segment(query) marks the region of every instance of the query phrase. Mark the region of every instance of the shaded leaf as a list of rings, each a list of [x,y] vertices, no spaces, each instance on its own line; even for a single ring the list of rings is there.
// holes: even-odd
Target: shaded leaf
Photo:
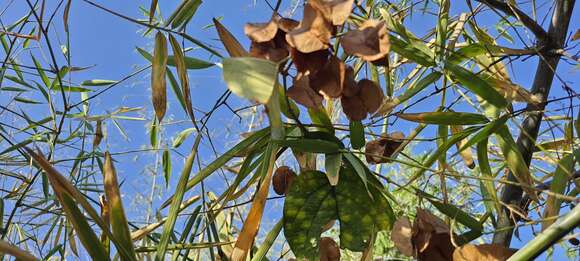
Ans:
[[[490,121],[484,116],[480,114],[469,113],[461,112],[453,112],[449,111],[447,112],[434,112],[416,113],[398,114],[399,117],[407,120],[415,122],[431,124],[448,125],[465,125],[484,124]]]

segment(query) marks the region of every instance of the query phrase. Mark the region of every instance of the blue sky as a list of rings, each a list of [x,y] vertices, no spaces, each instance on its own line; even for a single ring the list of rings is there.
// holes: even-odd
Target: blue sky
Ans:
[[[73,66],[95,66],[88,70],[72,74],[71,80],[76,83],[91,79],[105,79],[118,80],[149,63],[136,52],[135,46],[151,51],[153,42],[150,36],[143,37],[144,28],[116,17],[81,1],[73,1],[69,19],[71,57]],[[150,98],[150,86],[149,71],[147,70],[110,90],[92,101],[90,111],[92,115],[104,114],[120,107],[143,107],[141,111],[128,115],[144,118],[144,121],[119,121],[130,140],[126,140],[110,121],[105,123],[108,134],[106,141],[100,146],[114,152],[124,152],[149,148],[148,127],[153,114]],[[211,19],[223,17],[222,22],[246,47],[250,43],[243,34],[243,25],[247,22],[266,21],[271,9],[262,1],[242,0],[229,0],[225,1],[205,0],[186,29],[188,34],[209,44],[217,49],[222,49],[213,28],[205,26],[211,24]],[[125,204],[132,218],[145,221],[146,208],[136,206],[150,196],[152,170],[157,173],[156,182],[160,187],[154,194],[153,209],[166,199],[164,181],[159,166],[155,166],[156,154],[149,152],[136,152],[115,156],[120,177],[124,180]],[[248,118],[240,121],[223,105],[212,118],[208,125],[214,143],[212,147],[206,139],[202,145],[202,164],[210,162],[214,155],[213,148],[220,154],[231,147],[238,138],[238,133],[248,131]],[[221,77],[221,71],[217,66],[209,69],[190,72],[189,76],[194,107],[207,112],[226,88]],[[162,132],[162,144],[171,145],[171,139],[183,129],[192,127],[170,90],[167,91],[170,99],[166,122]],[[112,10],[134,18],[145,18],[138,6],[148,9],[150,1],[94,1]],[[533,58],[514,63],[510,68],[512,80],[529,89],[538,59]],[[173,174],[168,191],[174,188],[180,172],[183,155],[187,154],[193,140],[192,136],[178,149],[172,152]],[[406,26],[416,34],[421,35],[434,25],[435,18],[417,12]],[[18,0],[0,17],[5,25],[17,20],[28,8]],[[60,11],[50,35],[54,45],[63,45],[66,38],[63,34]],[[580,79],[572,67],[561,62],[558,71],[573,86]],[[282,201],[276,200],[269,203],[266,224],[273,222],[280,216]],[[168,17],[181,1],[160,1],[162,17]],[[42,64],[50,64],[48,53],[37,48],[36,42],[23,53],[31,52],[42,59]],[[221,62],[203,50],[194,49],[186,55],[214,62]],[[489,12],[479,18],[480,25],[486,25],[493,34],[497,33],[489,21],[497,21],[497,17]],[[521,229],[521,240],[513,239],[513,246],[518,247],[530,238],[530,229]],[[466,10],[464,1],[452,1],[451,16]],[[400,120],[393,128],[408,134],[415,126]],[[435,98],[415,106],[413,111],[432,110]],[[250,103],[233,96],[228,103],[232,108],[240,108]],[[555,79],[552,96],[563,96],[562,85]],[[211,188],[220,191],[226,186],[217,178],[210,182]],[[46,106],[32,105],[28,110],[41,114],[45,113]],[[523,48],[517,41],[513,44],[501,38],[500,45],[516,48]],[[420,153],[435,147],[434,143],[416,147]],[[574,21],[578,21],[579,12],[577,7],[571,25],[571,30],[576,30]],[[290,11],[292,1],[285,1],[281,10]],[[52,10],[57,1],[49,1],[48,10]],[[58,53],[59,64],[64,65],[64,56]],[[9,97],[1,95],[0,104],[4,104]],[[299,18],[301,11],[299,7],[294,18]],[[432,135],[434,129],[430,129],[424,135]],[[195,192],[189,192],[190,196],[200,192],[198,187]],[[42,50],[46,50],[45,42],[41,42]],[[524,35],[524,39],[532,39],[530,35]],[[79,97],[74,96],[73,101],[79,101]],[[232,176],[224,172],[216,175],[225,175]],[[5,3],[0,3],[0,8],[4,8]],[[192,46],[189,42],[185,41],[186,46]],[[550,6],[543,6],[544,12]],[[30,62],[25,57],[24,62]],[[0,143],[0,148],[6,144]]]

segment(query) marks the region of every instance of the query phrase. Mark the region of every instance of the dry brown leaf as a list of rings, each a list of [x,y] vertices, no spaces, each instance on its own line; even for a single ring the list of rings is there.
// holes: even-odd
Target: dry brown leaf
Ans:
[[[321,94],[327,98],[337,98],[341,96],[345,77],[346,65],[340,60],[336,56],[332,56],[327,62],[321,70],[314,75],[310,77],[310,86]]]
[[[155,37],[155,45],[152,63],[151,81],[152,95],[152,101],[155,112],[158,122],[162,122],[164,116],[166,112],[167,103],[166,84],[166,72],[168,56],[166,39],[162,32],[158,32]]]
[[[366,118],[367,114],[367,112],[364,106],[363,100],[359,97],[361,96],[356,95],[351,97],[343,96],[341,98],[341,102],[343,110],[343,111],[349,119],[351,121],[360,121]]]
[[[384,96],[383,92],[378,84],[373,81],[366,79],[362,79],[364,80],[359,81],[357,85],[360,90],[359,95],[363,102],[364,106],[368,113],[372,114],[377,111],[381,104]]]
[[[341,256],[340,251],[340,249],[338,245],[332,238],[328,237],[322,237],[320,240],[319,244],[320,256],[320,261],[339,261]]]
[[[356,30],[349,31],[342,37],[341,42],[343,48],[346,54],[359,57],[366,61],[372,62],[377,61],[383,58],[388,54],[390,47],[389,38],[386,23],[383,21],[371,20],[367,20]]]
[[[279,195],[286,195],[288,192],[290,188],[294,178],[296,177],[296,173],[290,168],[287,166],[281,166],[275,170],[272,181],[274,191]]]
[[[275,62],[279,62],[285,59],[289,54],[288,50],[285,48],[279,48],[272,40],[268,42],[260,43],[252,42],[250,49],[250,56],[257,58],[266,59]]]
[[[346,22],[352,11],[352,7],[355,0],[310,0],[309,3],[311,3],[313,7],[321,11],[325,18],[329,21],[334,25],[341,25]]]
[[[420,229],[432,231],[436,233],[449,233],[450,229],[448,225],[440,218],[428,211],[423,209],[417,209],[417,215],[415,221],[418,225]]]
[[[388,158],[393,158],[398,155],[393,155],[398,148],[402,145],[405,138],[404,134],[401,132],[394,132],[386,135],[378,139],[370,141],[366,143],[365,148],[366,159],[367,163],[372,164],[387,163],[392,161]]]
[[[459,153],[463,160],[466,166],[467,166],[471,169],[475,168],[476,165],[475,165],[471,148],[466,148],[466,149],[460,152]],[[456,134],[463,132],[463,127],[459,125],[452,125],[451,127],[450,125],[451,134],[455,135]],[[467,139],[463,139],[457,143],[456,142],[456,146],[458,150],[463,147],[467,143]]]
[[[241,57],[248,56],[248,53],[234,36],[216,19],[214,17],[213,21],[217,31],[220,39],[222,43],[231,57]]]
[[[330,38],[333,30],[332,24],[326,20],[321,12],[313,7],[310,3],[307,3],[304,8],[304,14],[303,19],[299,26],[286,34],[286,39],[289,45],[297,49],[303,53],[309,53],[320,50],[327,49],[329,45]]]
[[[287,32],[297,26],[298,22],[292,19],[282,18],[278,16],[274,16],[268,23],[247,23],[244,29],[245,33],[252,41],[250,49],[250,55],[253,57],[265,59],[276,62],[279,62],[285,59],[289,54],[289,47],[285,38]]]
[[[417,257],[417,261],[447,261],[452,260],[453,253],[454,247],[451,242],[450,233],[434,233],[429,237],[429,242],[423,250],[418,252]]]
[[[355,79],[354,69],[352,67],[348,66],[347,65],[345,72],[343,87],[342,95],[345,96],[350,97],[354,96],[358,94],[360,90],[357,85],[357,83]]]
[[[453,261],[501,261],[506,260],[518,250],[510,249],[498,244],[488,244],[476,245],[468,244],[463,246],[456,249],[453,254]]]
[[[101,120],[97,120],[96,125],[94,137],[93,144],[93,150],[95,150],[100,144],[102,140],[103,136],[102,126],[102,122]]]
[[[311,87],[310,89],[309,76],[307,75],[298,74],[294,80],[294,85],[287,90],[286,95],[298,103],[308,108],[317,108],[322,106],[323,97],[315,92]]]
[[[412,237],[412,225],[410,221],[407,217],[401,217],[395,221],[394,225],[390,235],[393,242],[396,248],[404,255],[409,256],[413,256],[414,250],[411,239]]]
[[[287,33],[292,30],[299,26],[300,24],[299,22],[293,19],[285,18],[277,16],[276,17],[276,22],[278,26],[278,29],[286,33]]]
[[[449,226],[442,220],[428,211],[418,208],[416,217],[414,221],[412,242],[416,251],[418,260],[451,260],[454,248],[453,244],[451,243],[450,230]]]
[[[299,73],[305,73],[303,74],[309,73],[312,75],[317,73],[327,62],[329,58],[330,52],[326,49],[309,53],[303,53],[298,50],[294,48],[291,48],[290,53],[293,62],[296,68]]]
[[[580,39],[580,29],[577,29],[575,33],[574,34],[571,39],[572,41],[576,41],[576,40]]]

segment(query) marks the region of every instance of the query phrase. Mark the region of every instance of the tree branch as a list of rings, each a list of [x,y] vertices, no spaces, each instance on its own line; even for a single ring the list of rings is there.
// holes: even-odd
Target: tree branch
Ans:
[[[544,110],[546,103],[544,102],[537,105],[532,104],[528,104],[527,109],[531,111],[522,124],[520,136],[517,141],[517,145],[527,165],[530,165],[532,156],[539,131]],[[547,37],[551,40],[550,44],[557,48],[562,48],[564,44],[572,13],[575,2],[575,0],[557,0],[556,3]],[[538,95],[546,102],[556,71],[556,68],[560,59],[560,55],[545,52],[538,54],[542,57],[540,57],[532,87],[532,93]],[[505,246],[509,246],[512,238],[514,227],[513,221],[510,217],[510,210],[505,206],[498,216],[497,230],[494,235],[493,243],[501,244]],[[501,197],[501,201],[506,205],[520,206],[524,192],[520,186],[512,184],[507,184],[504,188]],[[515,177],[511,171],[508,175],[508,181],[517,182]],[[495,2],[497,1],[481,0],[485,2]]]

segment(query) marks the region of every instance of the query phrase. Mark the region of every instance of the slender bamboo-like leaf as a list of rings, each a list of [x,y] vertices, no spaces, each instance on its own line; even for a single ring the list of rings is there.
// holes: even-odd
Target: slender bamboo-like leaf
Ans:
[[[518,149],[518,147],[513,138],[509,130],[506,125],[504,125],[499,127],[495,134],[499,145],[505,158],[507,165],[521,185],[522,189],[526,192],[531,199],[537,202],[539,201],[538,197],[535,190],[533,188],[534,183],[530,172],[528,167],[525,162],[521,153]]]
[[[266,237],[258,249],[254,254],[251,260],[252,261],[259,261],[263,260],[275,241],[279,234],[282,229],[284,223],[282,218],[272,227],[270,231],[266,236]]]
[[[164,175],[165,180],[166,184],[166,188],[169,184],[169,183],[171,176],[171,160],[170,153],[168,148],[165,148],[163,152],[162,159],[162,164]]]
[[[195,158],[196,158],[198,149],[201,139],[201,135],[198,135],[195,141],[191,152],[187,158],[185,163],[177,186],[172,201],[169,211],[158,246],[158,249],[155,258],[157,260],[164,260],[165,254],[170,237],[173,232],[174,228],[179,212],[181,203],[184,195],[187,189],[187,183],[189,179]]]
[[[350,137],[351,144],[353,148],[354,149],[358,149],[362,148],[365,144],[364,126],[362,125],[360,121],[352,121],[349,123]]]
[[[194,116],[191,98],[188,76],[184,58],[183,52],[177,40],[170,33],[169,39],[172,46],[175,59],[176,66],[182,88],[181,88],[186,108],[186,113],[188,114],[192,121],[194,121]]]
[[[445,65],[445,67],[454,77],[461,85],[467,88],[490,104],[498,108],[504,108],[507,106],[507,102],[505,98],[492,87],[489,83],[482,79],[477,75],[470,71],[460,66],[447,62]]]
[[[104,176],[105,193],[108,205],[108,208],[110,216],[110,221],[113,235],[119,240],[119,243],[123,244],[125,248],[129,250],[133,256],[135,255],[128,225],[128,223],[123,206],[116,172],[110,153],[105,151]]]
[[[277,141],[278,144],[282,146],[286,146],[301,152],[320,153],[334,153],[338,152],[341,148],[341,146],[335,142],[319,139],[314,139],[300,138],[302,139],[297,139]]]
[[[242,58],[228,58],[223,60],[223,77],[229,88],[233,93],[241,97],[265,104],[269,101],[274,91],[274,88],[277,81],[278,64],[277,64],[267,60],[255,58],[244,57]]]
[[[566,186],[571,177],[574,170],[574,154],[568,154],[558,161],[557,167],[554,173],[552,181],[550,185],[550,191],[557,195],[564,194]],[[542,223],[542,230],[545,230],[556,221],[555,219],[558,215],[560,211],[562,200],[558,198],[551,194],[547,197],[544,213],[543,215],[544,219]],[[577,150],[577,156],[580,156],[580,150]]]
[[[40,260],[38,259],[28,252],[21,249],[3,240],[0,240],[0,252],[8,254],[14,257],[18,260],[27,261],[31,261]]]
[[[497,195],[496,189],[493,181],[489,179],[494,178],[489,162],[488,155],[488,137],[477,143],[477,156],[480,172],[482,176],[488,178],[481,181],[486,189],[487,193],[490,197],[494,204],[495,210],[497,214],[501,209],[501,205]]]
[[[158,32],[155,37],[155,47],[152,62],[151,84],[152,92],[152,100],[156,115],[159,122],[162,122],[163,118],[165,114],[167,105],[166,84],[166,78],[165,78],[167,63],[167,45],[165,37],[162,32]]]
[[[480,114],[469,113],[461,112],[453,112],[449,111],[447,112],[432,112],[416,113],[398,114],[399,117],[407,120],[415,122],[431,124],[448,125],[467,125],[484,124],[490,121],[484,116]]]
[[[374,116],[380,115],[384,115],[389,113],[398,105],[408,100],[424,89],[428,86],[432,84],[439,79],[443,75],[439,72],[432,72],[421,79],[414,82],[406,89],[404,93],[399,96],[395,98],[390,99],[386,99],[381,105],[381,106]]]
[[[217,31],[220,39],[222,43],[231,57],[241,57],[248,56],[248,53],[234,36],[216,19],[214,17],[213,21]]]
[[[174,18],[171,22],[171,28],[174,29],[183,25],[186,25],[186,22],[190,20],[196,12],[199,6],[201,5],[202,1],[200,0],[187,0],[183,2],[185,3],[182,8],[178,9],[178,11]]]
[[[151,0],[151,3],[149,11],[149,23],[151,24],[155,15],[156,9],[157,9],[158,1],[159,0]]]
[[[197,130],[194,129],[196,128],[189,128],[180,132],[175,138],[172,145],[174,148],[178,148],[185,140],[188,137]]]
[[[470,148],[466,148],[463,150],[459,151],[462,147],[463,148],[467,141],[466,139],[463,139],[456,144],[457,149],[458,149],[459,153],[465,164],[465,165],[471,169],[475,168],[475,163],[474,161],[472,152]],[[459,133],[463,131],[463,127],[458,125],[452,125],[450,126],[451,134],[453,135]]]
[[[81,86],[106,86],[114,84],[118,82],[119,81],[111,80],[98,79],[95,79],[91,80],[86,80],[81,83]]]

